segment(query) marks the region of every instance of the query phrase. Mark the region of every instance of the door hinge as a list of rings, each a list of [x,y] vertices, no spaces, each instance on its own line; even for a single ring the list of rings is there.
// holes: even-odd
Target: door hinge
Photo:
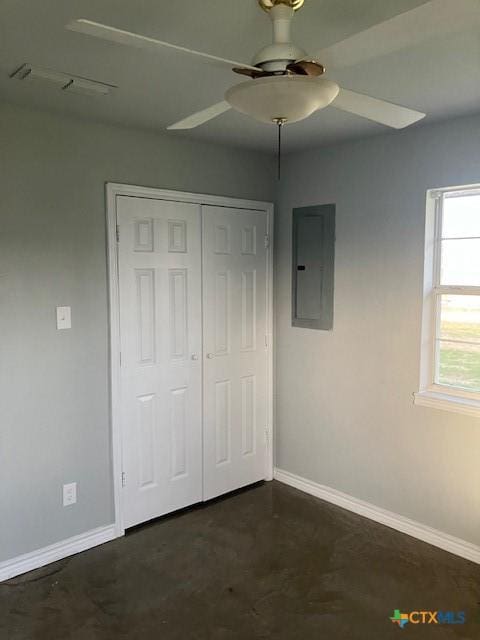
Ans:
[[[122,487],[125,487],[126,485],[126,473],[124,472],[122,472],[121,477],[121,483]]]
[[[265,348],[268,349],[268,337],[266,333],[265,336]]]
[[[122,365],[122,352],[119,352],[119,364],[121,368]]]
[[[265,440],[267,448],[269,447],[269,439],[270,441],[269,434],[269,430],[268,426],[266,426],[265,431]]]
[[[270,239],[269,235],[265,235],[264,240],[264,244],[265,248],[269,248],[270,246]]]
[[[120,230],[119,225],[116,225],[116,240],[118,244],[120,240]]]

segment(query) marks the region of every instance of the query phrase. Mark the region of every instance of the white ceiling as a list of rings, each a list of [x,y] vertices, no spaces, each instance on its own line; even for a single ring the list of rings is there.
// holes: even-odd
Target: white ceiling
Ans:
[[[87,118],[161,131],[169,124],[222,99],[224,91],[240,78],[232,73],[174,52],[154,54],[109,43],[65,30],[64,25],[75,18],[86,18],[227,58],[249,63],[255,52],[271,40],[270,23],[267,15],[258,8],[255,0],[50,0],[3,0],[0,4],[0,94],[4,100],[78,115]],[[432,40],[420,46],[373,60],[337,73],[334,78],[344,87],[427,112],[427,122],[446,117],[480,111],[480,32],[471,31]],[[317,51],[377,23],[422,4],[426,0],[305,0],[305,7],[295,15],[292,39],[306,50]],[[283,138],[288,151],[385,131],[384,127],[328,107],[307,120],[286,128]],[[184,136],[259,149],[275,149],[276,130],[231,111],[197,129],[187,132],[168,132],[174,136]],[[20,82],[7,76],[25,62],[117,85],[119,89],[107,97],[88,97],[54,90],[47,85]]]

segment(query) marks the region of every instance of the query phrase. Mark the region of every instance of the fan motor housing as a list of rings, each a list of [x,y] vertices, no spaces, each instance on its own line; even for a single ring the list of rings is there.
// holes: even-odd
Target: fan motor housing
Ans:
[[[272,23],[273,33],[273,43],[262,48],[254,57],[252,63],[253,66],[260,66],[265,71],[272,73],[280,73],[285,72],[286,68],[289,64],[306,56],[306,52],[292,42],[291,35],[291,25],[295,7],[299,9],[298,2],[294,0],[259,0],[260,4],[263,8],[268,9]]]
[[[281,71],[291,62],[304,58],[307,54],[304,50],[292,43],[278,43],[268,45],[260,50],[255,56],[252,61],[252,66],[261,66],[270,71]],[[268,64],[268,68],[264,66]]]

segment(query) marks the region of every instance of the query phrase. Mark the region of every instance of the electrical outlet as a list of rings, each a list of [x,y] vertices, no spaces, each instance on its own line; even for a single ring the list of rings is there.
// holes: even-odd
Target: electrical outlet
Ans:
[[[77,503],[77,483],[71,483],[63,485],[63,507],[68,506]]]

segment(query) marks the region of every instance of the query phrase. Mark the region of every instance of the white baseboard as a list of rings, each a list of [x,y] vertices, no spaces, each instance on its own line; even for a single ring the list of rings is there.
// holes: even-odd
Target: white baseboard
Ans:
[[[114,524],[107,526],[98,528],[37,550],[0,563],[0,582],[4,581],[19,575],[41,567],[56,561],[110,541],[117,537]]]
[[[480,547],[407,518],[328,487],[319,484],[283,470],[276,468],[274,472],[274,479],[321,499],[399,531],[456,555],[474,562],[480,564]]]

